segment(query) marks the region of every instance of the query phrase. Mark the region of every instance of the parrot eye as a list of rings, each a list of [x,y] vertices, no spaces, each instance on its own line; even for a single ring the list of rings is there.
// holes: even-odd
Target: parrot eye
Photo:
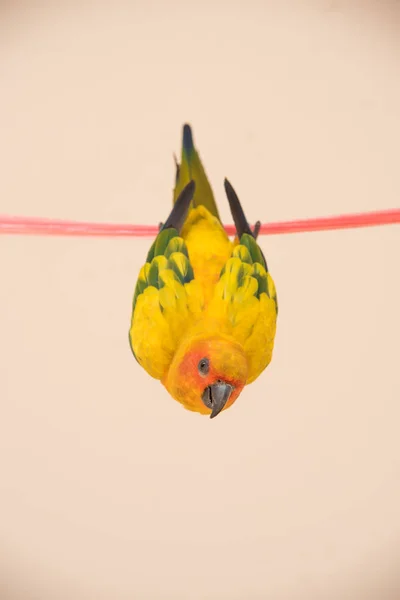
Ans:
[[[208,358],[204,358],[200,360],[198,364],[198,370],[200,374],[200,375],[204,376],[208,375],[209,371],[209,360]]]

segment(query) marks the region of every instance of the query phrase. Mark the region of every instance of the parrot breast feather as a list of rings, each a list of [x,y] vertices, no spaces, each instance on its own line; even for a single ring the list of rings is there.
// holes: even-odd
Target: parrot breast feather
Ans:
[[[134,295],[131,326],[129,334],[131,348],[137,361],[154,378],[161,379],[168,368],[182,335],[194,320],[199,318],[203,308],[203,298],[201,286],[195,281],[185,242],[174,228],[168,228],[159,233],[148,254],[146,262],[140,271]]]

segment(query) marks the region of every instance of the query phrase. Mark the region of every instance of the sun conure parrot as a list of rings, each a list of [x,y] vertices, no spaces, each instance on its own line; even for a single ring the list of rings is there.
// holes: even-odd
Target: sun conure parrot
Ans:
[[[146,262],[140,271],[134,295],[131,325],[129,336],[131,348],[138,363],[153,377],[160,380],[171,395],[187,409],[214,417],[234,403],[245,386],[255,380],[271,361],[275,336],[278,307],[275,287],[262,252],[256,241],[259,225],[252,231],[247,221],[236,193],[226,179],[224,185],[237,233],[235,240],[230,241],[221,222],[211,187],[195,147],[190,126],[186,124],[183,129],[183,141],[181,163],[177,168],[172,210],[164,223],[160,225],[159,232],[147,255]]]

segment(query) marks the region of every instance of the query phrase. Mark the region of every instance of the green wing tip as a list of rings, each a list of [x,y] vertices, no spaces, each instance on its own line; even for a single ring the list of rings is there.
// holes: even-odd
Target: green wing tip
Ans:
[[[189,124],[184,124],[183,131],[183,149],[186,154],[189,155],[194,151],[194,146],[193,139],[192,130]]]

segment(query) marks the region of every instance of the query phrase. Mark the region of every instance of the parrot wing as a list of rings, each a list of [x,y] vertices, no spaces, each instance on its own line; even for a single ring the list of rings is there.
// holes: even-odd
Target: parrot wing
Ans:
[[[276,289],[273,280],[268,271],[264,257],[256,241],[251,233],[243,233],[221,273],[220,279],[216,285],[214,295],[211,302],[210,311],[215,317],[223,315],[225,321],[228,325],[227,329],[234,339],[242,345],[248,360],[249,370],[247,383],[254,381],[266,367],[272,358],[278,308]]]
[[[224,270],[217,288],[217,295],[220,301],[228,302],[227,317],[232,330],[233,337],[243,345],[249,363],[249,373],[247,383],[254,381],[270,362],[273,350],[278,310],[277,295],[273,279],[268,271],[267,263],[264,255],[256,240],[260,225],[258,221],[254,232],[251,230],[238,197],[229,181],[225,178],[224,185],[237,233],[238,244],[236,244]]]
[[[199,318],[204,302],[202,288],[195,280],[186,245],[179,233],[190,206],[195,188],[194,182],[189,182],[180,194],[167,220],[161,229],[150,249],[145,263],[140,272],[134,293],[131,326],[129,333],[129,338],[132,351],[139,364],[154,378],[161,379],[169,366],[178,344],[183,334],[194,320]]]

